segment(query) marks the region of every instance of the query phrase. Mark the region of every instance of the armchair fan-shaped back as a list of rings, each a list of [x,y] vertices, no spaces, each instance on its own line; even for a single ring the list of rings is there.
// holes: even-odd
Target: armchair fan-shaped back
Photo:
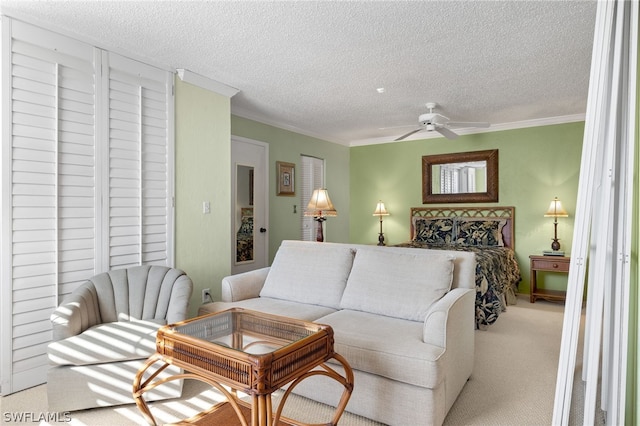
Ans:
[[[187,319],[189,301],[193,286],[191,279],[182,270],[156,265],[142,265],[98,274],[74,290],[51,315],[53,330],[53,341],[47,349],[51,366],[48,372],[48,386],[49,408],[57,411],[74,410],[133,402],[131,388],[137,368],[153,353],[155,346],[155,331],[159,326]],[[183,383],[173,382],[164,389],[158,388],[159,394],[151,398],[158,399],[180,396]],[[97,384],[97,377],[108,375],[107,371],[116,371],[115,364],[118,371],[128,373],[112,377],[113,382]],[[114,333],[115,324],[135,324],[136,333]],[[178,389],[168,389],[172,385]]]

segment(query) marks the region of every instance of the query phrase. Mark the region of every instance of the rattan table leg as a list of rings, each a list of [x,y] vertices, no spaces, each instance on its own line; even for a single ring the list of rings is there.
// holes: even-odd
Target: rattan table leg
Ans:
[[[143,396],[144,393],[151,390],[160,385],[170,381],[182,379],[195,379],[206,383],[217,389],[227,398],[227,402],[231,405],[239,420],[241,426],[248,426],[239,406],[238,399],[236,391],[230,392],[222,385],[215,381],[197,374],[191,373],[186,373],[174,375],[161,379],[156,378],[163,370],[167,368],[170,364],[163,361],[162,357],[156,353],[150,357],[140,369],[134,378],[133,387],[133,397],[138,408],[149,425],[153,426],[157,426],[158,424],[151,412]],[[148,378],[143,383],[142,380],[145,372],[157,361],[162,365]],[[188,424],[192,420],[196,420],[206,414],[208,410],[179,423],[181,424]],[[211,408],[214,409],[220,404],[216,404]]]
[[[323,367],[332,373],[329,375],[341,383],[342,383],[345,388],[341,397],[341,399],[335,413],[332,423],[333,425],[337,425],[339,419],[345,410],[353,390],[354,380],[353,371],[345,358],[338,354],[334,354],[333,358],[342,364],[345,372],[345,376],[344,378],[323,363]]]
[[[275,426],[273,420],[273,416],[271,400],[271,394],[265,394],[263,395],[257,395],[252,397],[252,408],[251,406],[252,414],[252,425],[257,426]]]
[[[321,369],[314,369],[300,376],[290,384],[279,403],[277,410],[273,418],[273,425],[277,425],[280,420],[283,408],[288,397],[294,388],[303,380],[312,376],[321,375],[329,377],[339,382],[344,388],[342,395],[331,422],[325,426],[336,426],[345,409],[352,393],[354,385],[354,378],[353,371],[345,358],[335,352],[332,357],[342,365],[344,370],[344,376],[339,373],[325,363],[320,365]],[[303,424],[291,419],[287,419],[298,425]]]
[[[149,425],[156,426],[157,424],[146,402],[142,396],[147,389],[147,385],[163,370],[170,364],[165,364],[161,368],[142,384],[142,379],[146,370],[150,368],[159,358],[154,355],[152,355],[139,370],[134,378],[133,387],[133,397],[138,408]]]

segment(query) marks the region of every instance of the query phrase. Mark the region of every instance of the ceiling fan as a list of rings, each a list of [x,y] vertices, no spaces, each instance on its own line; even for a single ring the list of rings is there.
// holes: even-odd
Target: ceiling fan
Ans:
[[[405,134],[394,140],[395,141],[400,141],[412,135],[413,134],[424,130],[429,132],[436,131],[438,132],[448,139],[455,139],[459,136],[448,127],[465,127],[488,128],[491,123],[483,122],[457,122],[451,121],[446,117],[432,111],[438,104],[430,102],[425,104],[429,111],[430,112],[420,115],[418,120],[420,127],[417,129]]]

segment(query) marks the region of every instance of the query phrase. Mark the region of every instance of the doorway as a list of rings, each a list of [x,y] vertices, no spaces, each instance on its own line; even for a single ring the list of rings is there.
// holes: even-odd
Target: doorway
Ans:
[[[268,144],[258,141],[232,136],[231,141],[231,178],[232,184],[231,221],[232,225],[231,234],[231,270],[232,274],[250,271],[268,266]]]

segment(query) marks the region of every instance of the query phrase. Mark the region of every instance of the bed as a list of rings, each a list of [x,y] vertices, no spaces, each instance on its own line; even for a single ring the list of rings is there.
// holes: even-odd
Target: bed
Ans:
[[[236,234],[236,262],[238,263],[253,260],[253,210],[252,206],[247,208],[241,208],[240,227]]]
[[[515,213],[514,207],[492,207],[419,207],[411,208],[411,240],[395,246],[434,249],[470,251],[476,253],[476,326],[480,329],[485,329],[497,320],[501,312],[505,312],[507,305],[516,303],[517,286],[521,279],[520,271],[515,255],[515,235],[514,231]]]

